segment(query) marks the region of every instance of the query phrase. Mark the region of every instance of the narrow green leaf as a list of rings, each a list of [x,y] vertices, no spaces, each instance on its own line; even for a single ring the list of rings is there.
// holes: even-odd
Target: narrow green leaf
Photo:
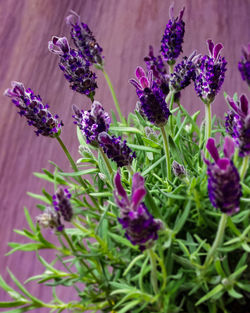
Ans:
[[[42,201],[48,204],[52,204],[51,203],[46,197],[39,194],[36,194],[31,192],[27,192],[27,194],[31,197]]]
[[[128,146],[133,149],[141,151],[147,151],[157,153],[161,153],[161,150],[160,149],[156,149],[151,147],[139,145],[127,143]]]
[[[165,160],[166,156],[165,155],[163,156],[158,160],[155,162],[145,170],[142,172],[142,176],[145,176],[149,173],[162,162]]]
[[[174,230],[175,234],[176,234],[181,230],[187,219],[190,211],[191,205],[191,200],[188,200],[188,201],[182,214],[181,217],[177,218],[175,223]]]
[[[123,313],[127,312],[132,308],[141,302],[140,300],[135,300],[131,302],[130,302],[126,305],[123,307],[124,308],[120,310],[116,313]]]
[[[25,206],[24,209],[24,211],[26,219],[30,228],[34,233],[36,232],[36,228],[34,223],[33,222],[28,210]]]
[[[111,126],[110,129],[111,133],[113,131],[125,133],[127,132],[128,133],[133,133],[137,134],[142,135],[142,133],[138,128],[132,127],[127,127],[121,126],[117,127],[115,126]]]
[[[116,234],[110,232],[109,235],[109,236],[117,242],[121,244],[126,246],[135,250],[138,250],[138,247],[131,244],[129,240],[128,240],[124,237],[122,237]]]
[[[197,306],[211,298],[221,292],[224,288],[222,284],[219,284],[198,301],[194,304]]]
[[[88,169],[76,172],[68,173],[61,172],[57,173],[60,174],[62,176],[66,176],[66,177],[68,176],[73,177],[85,175],[96,173],[100,172],[97,170],[99,169],[93,168],[89,169]]]
[[[28,301],[24,300],[25,301],[21,301],[5,302],[0,302],[0,308],[8,308],[21,306],[28,303]]]
[[[136,262],[140,261],[139,260],[144,258],[145,256],[146,255],[143,254],[139,255],[132,260],[129,265],[126,269],[123,274],[123,276],[126,276],[128,272],[129,272]]]

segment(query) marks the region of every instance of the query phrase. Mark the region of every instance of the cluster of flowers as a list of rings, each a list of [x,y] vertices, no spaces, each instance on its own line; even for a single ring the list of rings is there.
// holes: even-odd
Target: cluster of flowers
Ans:
[[[182,46],[185,29],[185,24],[183,20],[184,8],[176,19],[173,15],[173,7],[170,7],[170,19],[166,27],[161,43],[161,55],[155,57],[151,45],[149,49],[149,55],[144,59],[148,72],[146,73],[142,67],[137,67],[135,74],[137,79],[130,79],[131,84],[135,86],[139,101],[139,112],[153,124],[161,128],[166,124],[171,114],[166,101],[166,96],[173,94],[175,102],[179,100],[181,90],[187,87],[193,80],[197,94],[204,103],[211,103],[223,84],[227,63],[220,53],[223,47],[220,43],[215,46],[212,40],[208,40],[209,55],[198,55],[195,50],[189,57],[184,57],[182,61],[174,67],[173,73],[167,75],[166,63],[173,67],[182,50]],[[96,76],[90,69],[91,65],[96,64],[102,67],[102,49],[96,41],[92,33],[86,24],[80,22],[80,18],[74,11],[66,20],[71,27],[71,36],[77,49],[70,48],[67,38],[54,36],[49,43],[49,50],[60,57],[59,66],[73,90],[89,97],[93,102],[90,110],[84,111],[73,106],[75,123],[81,130],[88,144],[103,150],[110,159],[116,162],[118,167],[129,166],[136,156],[123,140],[108,133],[111,121],[109,115],[98,101],[94,101],[95,90],[97,87]],[[238,102],[228,97],[228,101],[232,109],[226,117],[226,130],[232,138],[226,138],[224,148],[224,158],[220,158],[213,138],[207,138],[207,148],[214,161],[204,160],[207,165],[208,185],[208,192],[210,200],[213,206],[230,215],[238,211],[241,194],[240,176],[232,160],[235,143],[239,148],[239,156],[244,157],[250,154],[250,110],[247,99],[243,94]],[[114,179],[114,198],[121,211],[119,222],[126,231],[126,237],[134,244],[139,246],[142,251],[151,245],[153,241],[157,239],[157,234],[163,223],[152,216],[143,201],[146,194],[143,177],[138,173],[134,174],[130,200],[122,185],[119,170]],[[14,82],[12,89],[8,89],[5,94],[10,97],[20,110],[19,114],[27,117],[29,125],[37,127],[36,133],[52,137],[58,136],[62,123],[57,122],[58,116],[52,117],[47,105],[42,104],[40,96],[34,96],[33,92],[29,89],[25,91],[23,84]],[[70,221],[73,215],[73,211],[69,200],[71,196],[68,190],[59,189],[53,198],[54,211],[49,207],[37,220],[44,226],[62,230],[64,226],[60,220],[61,216],[66,221]],[[249,46],[248,51],[244,50],[244,57],[238,66],[244,80],[250,83],[249,62]],[[181,177],[186,175],[186,171],[183,166],[174,161],[173,166],[173,171],[176,176]]]

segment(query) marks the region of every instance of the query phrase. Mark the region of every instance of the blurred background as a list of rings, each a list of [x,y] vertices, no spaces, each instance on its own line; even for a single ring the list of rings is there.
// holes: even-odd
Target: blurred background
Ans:
[[[10,87],[10,82],[14,80],[23,82],[26,88],[31,87],[36,94],[40,94],[44,102],[50,105],[52,113],[57,113],[64,122],[62,138],[75,159],[79,158],[76,130],[72,117],[72,103],[83,109],[88,109],[91,101],[86,97],[72,91],[58,67],[58,57],[48,51],[47,44],[53,35],[70,37],[69,28],[65,23],[65,18],[72,9],[80,15],[83,22],[88,24],[102,48],[105,59],[105,67],[113,83],[122,111],[126,115],[134,109],[137,98],[134,87],[127,82],[134,76],[135,68],[139,65],[144,66],[143,58],[147,55],[149,45],[153,46],[156,54],[160,47],[160,43],[166,24],[169,19],[169,7],[173,0],[92,0],[0,0],[0,53],[1,57],[0,68],[0,96],[1,100],[0,129],[0,166],[1,170],[0,179],[1,202],[0,211],[0,274],[10,283],[6,267],[10,268],[21,281],[32,275],[41,273],[42,269],[32,252],[17,252],[10,256],[4,256],[9,249],[7,245],[8,241],[20,241],[19,236],[13,232],[14,227],[20,229],[26,226],[23,210],[24,205],[28,208],[33,219],[41,212],[36,207],[37,202],[26,194],[27,190],[38,194],[45,184],[31,174],[44,168],[51,169],[48,160],[54,161],[66,171],[71,169],[56,140],[35,135],[32,127],[27,126],[26,120],[18,115],[15,107],[8,98],[2,95],[5,89]],[[231,96],[235,93],[247,93],[247,84],[243,82],[237,68],[242,46],[250,42],[250,0],[175,0],[174,15],[178,15],[180,10],[185,6],[184,20],[186,27],[182,56],[189,55],[195,49],[202,54],[207,53],[206,40],[210,38],[216,43],[221,42],[224,46],[222,53],[228,62],[225,82],[212,107],[213,112],[222,117],[227,108],[223,95],[224,90]],[[101,72],[97,72],[98,86],[95,99],[102,103],[107,112],[115,108],[110,93]],[[204,112],[203,103],[197,98],[192,85],[182,95],[181,102],[190,113],[200,110]],[[51,291],[43,286],[38,286],[34,283],[28,283],[26,287],[37,296],[48,301],[51,297]],[[57,293],[65,301],[72,299],[72,293],[66,287]],[[0,301],[9,300],[0,289]],[[46,190],[53,193],[53,186],[47,185]],[[50,251],[42,253],[51,260]],[[48,231],[49,240],[54,235]]]

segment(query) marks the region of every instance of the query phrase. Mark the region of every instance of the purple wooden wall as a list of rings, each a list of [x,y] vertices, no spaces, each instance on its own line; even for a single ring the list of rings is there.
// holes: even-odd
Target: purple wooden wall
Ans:
[[[58,58],[47,51],[47,44],[52,35],[69,36],[69,31],[64,21],[71,8],[79,13],[85,23],[88,23],[104,51],[106,68],[113,82],[124,114],[133,110],[136,100],[135,89],[127,83],[132,76],[137,65],[143,65],[143,58],[148,52],[148,47],[151,43],[157,52],[168,17],[169,0],[23,0],[0,0],[0,16],[1,20],[0,33],[1,44],[0,49],[0,88],[1,106],[0,141],[1,145],[0,162],[1,169],[0,182],[1,186],[0,229],[0,274],[9,281],[5,268],[7,266],[22,280],[42,269],[31,253],[16,253],[8,258],[3,255],[8,251],[7,242],[18,240],[18,236],[12,232],[12,228],[21,228],[25,225],[23,207],[27,205],[33,218],[39,213],[35,206],[35,201],[26,195],[26,191],[39,192],[44,184],[32,176],[32,172],[49,167],[48,160],[55,160],[64,169],[70,168],[55,140],[35,136],[32,129],[26,126],[26,121],[18,116],[15,108],[6,97],[2,96],[3,91],[10,86],[10,80],[22,81],[25,85],[41,95],[44,101],[50,103],[52,113],[57,112],[64,122],[62,137],[76,159],[78,156],[75,135],[75,127],[72,121],[71,105],[74,103],[86,109],[90,103],[87,98],[72,92],[57,65]],[[211,38],[216,42],[222,42],[224,46],[223,53],[229,63],[224,85],[213,106],[213,111],[223,116],[226,106],[222,95],[224,89],[231,95],[235,92],[247,92],[246,84],[241,81],[237,68],[237,63],[241,55],[241,46],[250,42],[249,26],[250,0],[209,0],[178,0],[175,5],[175,16],[184,5],[186,9],[184,16],[186,27],[184,54],[189,55],[195,48],[201,53],[206,53],[206,39]],[[98,82],[99,88],[95,96],[104,106],[108,110],[114,107],[109,91],[100,72]],[[189,111],[203,110],[203,106],[195,94],[193,88],[189,88],[183,96],[183,103]],[[49,299],[48,293],[43,286],[38,287],[29,283],[29,287],[36,295]],[[71,298],[69,294],[63,290],[63,298]],[[5,298],[0,290],[0,301]],[[52,192],[51,186],[47,189]]]

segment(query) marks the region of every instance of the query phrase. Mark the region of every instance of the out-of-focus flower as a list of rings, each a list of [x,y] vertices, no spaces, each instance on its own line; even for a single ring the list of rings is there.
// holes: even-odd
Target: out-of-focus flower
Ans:
[[[165,101],[165,97],[163,93],[156,83],[152,78],[152,71],[148,71],[148,76],[141,67],[137,67],[135,74],[138,80],[137,82],[135,79],[130,79],[131,84],[136,87],[136,91],[139,98],[140,102],[141,109],[149,121],[159,127],[163,126],[166,124],[171,113],[170,112]]]
[[[91,63],[97,63],[101,65],[102,65],[102,49],[96,41],[96,40],[89,28],[87,24],[85,24],[80,21],[80,17],[76,12],[72,11],[71,12],[73,13],[66,17],[66,23],[72,27],[71,30],[71,36],[73,40],[75,45],[82,53],[85,58]]]
[[[183,89],[189,85],[190,85],[191,81],[195,80],[196,74],[196,67],[194,63],[194,60],[196,56],[197,58],[196,51],[195,51],[188,57],[184,57],[182,61],[182,62],[175,66],[175,68],[173,74],[171,74],[170,81],[170,85],[172,89],[176,92],[177,92]]]
[[[247,82],[248,86],[250,86],[250,42],[247,47],[243,47],[242,52],[242,58],[240,62],[238,64],[238,68],[241,74],[243,80]]]
[[[184,12],[184,7],[180,12],[179,17],[174,18],[173,11],[173,5],[171,5],[169,11],[170,20],[166,26],[166,28],[163,37],[161,41],[161,50],[164,60],[165,60],[170,64],[174,64],[176,60],[182,51],[182,46],[185,30],[185,24],[183,20],[182,20]]]
[[[3,94],[11,98],[13,103],[19,108],[19,112],[20,116],[25,116],[28,121],[28,125],[33,126],[38,129],[35,132],[37,136],[40,135],[54,137],[60,133],[63,123],[58,121],[58,115],[53,116],[48,110],[49,106],[48,104],[44,105],[40,96],[38,95],[34,95],[34,92],[30,89],[25,89],[24,85],[20,82],[12,81],[12,88],[6,89]]]
[[[233,99],[228,96],[227,100],[230,105],[232,109],[227,115],[225,124],[226,130],[234,140],[236,144],[239,148],[239,156],[244,157],[250,154],[250,108],[247,97],[243,94],[240,98],[240,100],[235,102]]]
[[[218,151],[215,145],[215,141],[213,138],[209,138],[206,147],[211,155],[215,162],[212,163],[208,160],[204,159],[207,165],[208,185],[208,191],[209,197],[211,202],[214,207],[220,209],[224,213],[231,215],[239,211],[240,200],[241,194],[242,196],[240,181],[240,177],[238,171],[234,165],[231,159],[234,152],[234,142],[230,137],[226,137],[224,147],[224,158],[220,158]]]
[[[138,173],[133,174],[132,191],[131,199],[129,199],[126,192],[121,183],[121,178],[119,172],[117,172],[114,181],[115,188],[114,195],[116,203],[121,209],[120,217],[118,220],[126,231],[126,237],[130,240],[132,244],[139,246],[142,251],[146,248],[150,247],[155,239],[156,240],[158,237],[157,231],[162,227],[162,221],[154,219],[143,202],[142,201],[146,194],[146,190],[144,184],[144,178]]]
[[[103,106],[98,101],[94,101],[91,106],[91,110],[85,111],[80,111],[76,106],[72,106],[75,113],[74,117],[76,121],[74,123],[79,126],[86,138],[86,142],[95,146],[98,146],[98,135],[102,132],[107,132],[109,128],[111,121],[111,120],[107,112],[105,112]]]
[[[47,206],[43,213],[37,216],[36,219],[40,226],[44,228],[50,228],[58,230],[56,231],[61,231],[64,229],[64,225],[61,223],[60,218],[60,213],[54,210],[54,208],[48,207]]]
[[[84,94],[93,99],[97,85],[96,80],[96,76],[89,68],[90,64],[83,56],[81,52],[74,49],[70,49],[68,41],[66,37],[60,37],[53,36],[51,41],[49,41],[48,46],[49,51],[55,54],[59,55],[60,59],[59,63],[59,67],[64,73],[65,78],[69,81],[71,89],[82,94]]]
[[[60,212],[60,213],[63,217],[65,221],[69,221],[72,219],[73,215],[73,210],[71,204],[69,200],[71,197],[71,195],[68,190],[69,189],[65,189],[59,188],[55,194],[53,196],[53,203],[55,211]]]
[[[111,136],[107,133],[105,132],[101,132],[98,137],[98,141],[104,152],[107,156],[108,158],[117,163],[117,166],[120,167],[131,165],[133,160],[136,156],[135,152],[134,152],[127,146],[126,141],[126,140],[122,141],[120,137]]]
[[[205,103],[212,103],[216,95],[219,91],[224,81],[227,61],[224,58],[220,56],[220,52],[223,46],[220,42],[215,46],[212,40],[208,40],[207,43],[208,44],[209,56],[207,55],[201,56],[197,59],[196,64],[196,77],[194,81],[196,93]]]
[[[174,160],[172,164],[172,169],[174,173],[175,176],[181,178],[187,175],[187,173],[185,167]]]

